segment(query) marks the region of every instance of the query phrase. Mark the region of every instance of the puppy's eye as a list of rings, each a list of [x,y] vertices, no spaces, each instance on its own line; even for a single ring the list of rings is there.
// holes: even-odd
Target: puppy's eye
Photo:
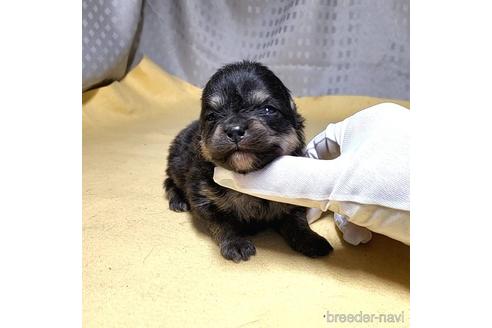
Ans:
[[[216,120],[217,117],[215,113],[208,113],[205,117],[206,121],[212,122]]]
[[[262,108],[262,110],[263,114],[267,115],[271,115],[277,112],[277,109],[272,106],[266,106]]]

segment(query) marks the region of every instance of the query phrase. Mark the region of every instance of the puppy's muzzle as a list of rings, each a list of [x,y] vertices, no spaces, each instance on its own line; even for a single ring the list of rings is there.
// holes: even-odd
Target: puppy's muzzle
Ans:
[[[237,144],[245,137],[247,129],[247,127],[245,126],[234,124],[236,125],[230,125],[225,128],[225,132],[229,140]]]

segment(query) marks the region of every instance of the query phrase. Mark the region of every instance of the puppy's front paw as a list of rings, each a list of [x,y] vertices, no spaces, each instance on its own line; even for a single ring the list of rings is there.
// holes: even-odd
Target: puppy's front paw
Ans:
[[[179,212],[186,212],[190,210],[190,207],[186,200],[183,199],[179,197],[174,197],[169,200],[169,207],[172,211]]]
[[[220,250],[223,257],[229,260],[231,260],[237,263],[241,261],[241,260],[245,261],[249,260],[250,256],[256,255],[256,249],[253,243],[249,240],[241,238],[236,238],[238,239],[226,240],[220,243]]]
[[[314,232],[304,234],[301,238],[298,239],[294,248],[298,251],[307,256],[314,258],[328,255],[333,249],[333,248],[328,241],[319,235]]]

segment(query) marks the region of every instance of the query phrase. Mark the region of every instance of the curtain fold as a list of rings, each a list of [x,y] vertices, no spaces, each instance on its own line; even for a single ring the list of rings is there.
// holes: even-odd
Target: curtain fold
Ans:
[[[409,99],[409,0],[250,0],[244,1],[212,0],[177,0],[111,1],[83,0],[84,10],[84,86],[88,87],[104,80],[121,78],[127,68],[132,68],[145,54],[168,72],[202,88],[210,76],[223,64],[244,59],[260,61],[272,68],[296,96],[313,96],[334,94],[357,95],[402,99]],[[106,23],[99,30],[93,26],[101,19],[93,17],[103,15]],[[95,13],[94,8],[103,6],[101,2],[111,8],[109,14],[102,8]],[[96,36],[102,31],[106,32],[106,38]],[[112,37],[113,33],[117,36],[115,41]]]

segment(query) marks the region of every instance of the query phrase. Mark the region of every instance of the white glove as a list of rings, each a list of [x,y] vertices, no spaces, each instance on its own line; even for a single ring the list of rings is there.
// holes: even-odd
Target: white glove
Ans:
[[[318,209],[307,212],[310,222],[328,209],[340,215],[335,218],[337,225],[344,235],[344,239],[353,244],[370,241],[370,232],[358,226],[383,234],[407,244],[410,242],[409,233],[409,145],[410,119],[408,110],[396,104],[384,103],[365,109],[338,123],[330,124],[307,145],[305,157],[282,156],[261,170],[244,175],[216,167],[214,177],[215,183],[257,197]]]
[[[355,246],[361,243],[365,243],[369,242],[372,238],[372,234],[370,230],[366,228],[352,223],[347,220],[347,218],[340,214],[334,212],[334,219],[335,223],[343,235],[343,239],[347,242]]]

